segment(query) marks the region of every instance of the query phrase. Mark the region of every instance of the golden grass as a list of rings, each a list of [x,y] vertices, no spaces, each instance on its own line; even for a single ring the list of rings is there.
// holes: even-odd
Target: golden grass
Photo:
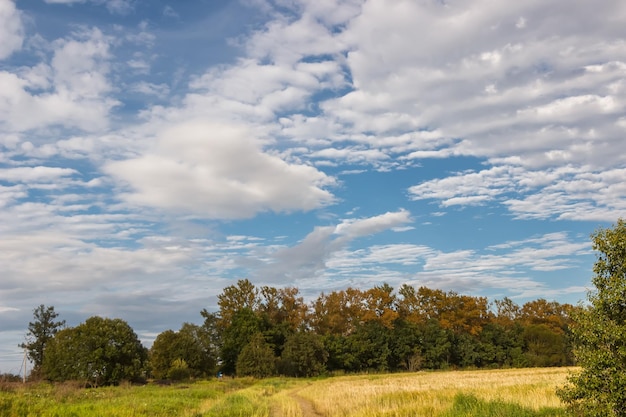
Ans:
[[[432,372],[424,372],[405,374],[337,377],[317,382],[300,390],[298,394],[309,400],[320,414],[329,417],[344,417],[355,416],[368,417],[388,415],[393,416],[436,416],[448,410],[457,394],[470,394],[484,401],[501,401],[514,403],[526,408],[537,410],[547,407],[558,408],[562,406],[555,393],[556,388],[563,385],[571,369],[565,368],[533,368],[527,369]]]

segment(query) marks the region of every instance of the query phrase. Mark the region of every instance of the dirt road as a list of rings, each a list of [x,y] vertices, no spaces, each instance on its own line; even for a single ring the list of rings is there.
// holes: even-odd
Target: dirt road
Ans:
[[[302,412],[302,417],[325,417],[316,411],[312,403],[308,400],[302,397],[298,393],[298,391],[294,391],[290,396],[297,401],[299,405]]]

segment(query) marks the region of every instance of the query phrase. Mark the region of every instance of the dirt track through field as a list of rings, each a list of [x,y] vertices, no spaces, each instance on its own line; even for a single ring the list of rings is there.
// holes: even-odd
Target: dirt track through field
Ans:
[[[308,400],[298,395],[298,391],[295,391],[289,395],[298,402],[300,409],[302,413],[302,417],[323,417],[323,415],[317,412],[314,407],[312,403]]]

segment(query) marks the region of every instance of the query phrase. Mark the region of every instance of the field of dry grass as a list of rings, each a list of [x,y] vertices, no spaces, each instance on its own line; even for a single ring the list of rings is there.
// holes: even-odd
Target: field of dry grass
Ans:
[[[340,377],[317,381],[298,391],[299,395],[310,401],[316,411],[321,415],[329,417],[360,416],[364,417],[385,416],[439,416],[448,413],[459,395],[471,396],[484,403],[513,404],[530,412],[546,410],[562,410],[562,406],[555,393],[556,388],[563,385],[570,370],[566,368],[533,368],[527,369],[464,371],[434,372],[423,372],[411,374],[401,374]]]

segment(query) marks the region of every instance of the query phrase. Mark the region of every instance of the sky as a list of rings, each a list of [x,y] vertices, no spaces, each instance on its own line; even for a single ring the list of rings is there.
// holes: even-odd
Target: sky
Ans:
[[[216,295],[245,277],[258,286],[296,286],[308,302],[322,293],[352,287],[364,289],[387,283],[396,289],[404,283],[494,299],[508,297],[519,304],[540,298],[574,304],[586,298],[596,257],[589,237],[596,229],[609,227],[626,214],[626,5],[623,0],[529,0],[520,2],[491,0],[0,0],[0,372],[20,373],[23,340],[35,306],[52,306],[71,327],[94,315],[126,319],[147,346],[162,330],[178,330],[183,322],[202,323],[201,309],[216,310]]]

